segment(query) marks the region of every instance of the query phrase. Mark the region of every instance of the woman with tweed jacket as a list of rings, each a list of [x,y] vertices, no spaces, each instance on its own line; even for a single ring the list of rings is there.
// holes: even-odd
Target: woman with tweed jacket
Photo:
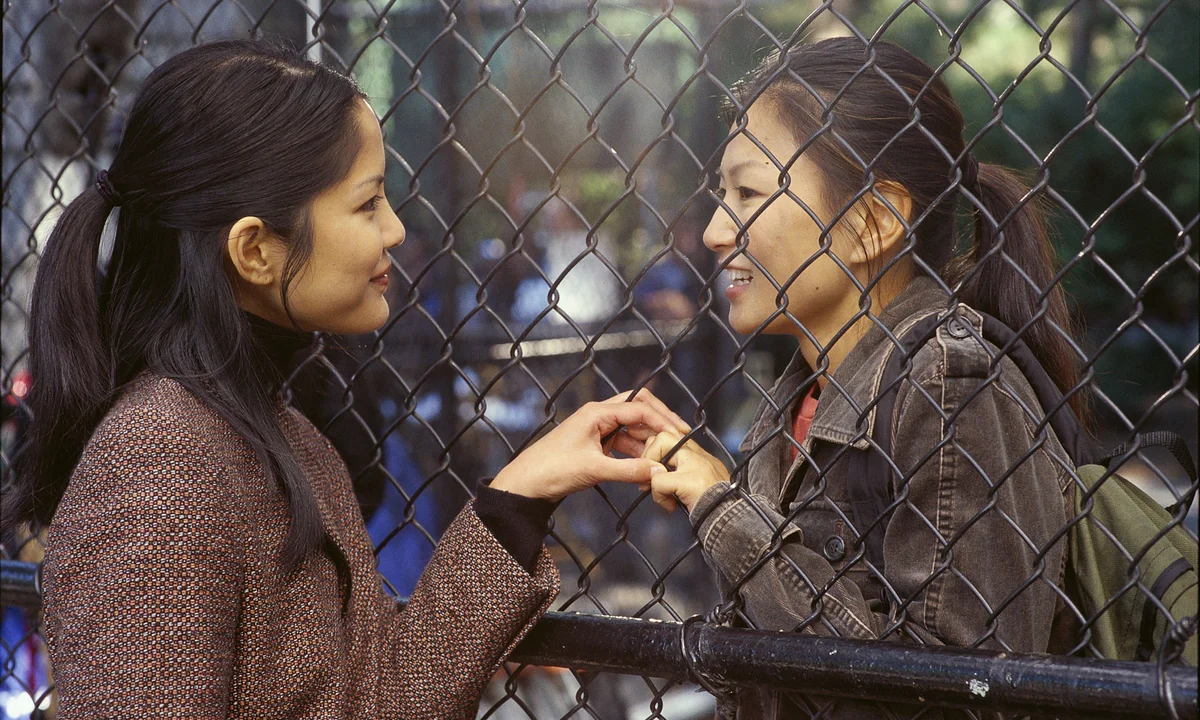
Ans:
[[[111,168],[66,208],[45,248],[35,287],[31,325],[32,427],[4,499],[4,525],[28,522],[49,527],[44,573],[46,628],[63,718],[469,718],[489,677],[555,597],[559,579],[542,542],[550,512],[563,496],[605,480],[644,482],[663,467],[639,457],[649,433],[688,427],[648,393],[587,405],[517,457],[449,526],[403,612],[383,591],[346,469],[330,443],[278,393],[287,359],[317,331],[352,334],[374,331],[387,321],[388,250],[403,242],[405,231],[383,194],[385,153],[378,121],[352,81],[291,51],[252,41],[203,45],[170,59],[149,75],[136,100]],[[97,264],[101,236],[113,208],[119,208],[111,260],[98,287]],[[622,426],[611,447],[601,440]]]

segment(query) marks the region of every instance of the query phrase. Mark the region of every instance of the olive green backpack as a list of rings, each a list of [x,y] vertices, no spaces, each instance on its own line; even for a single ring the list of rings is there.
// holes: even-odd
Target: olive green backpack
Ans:
[[[1193,666],[1197,666],[1197,640],[1195,629],[1198,598],[1197,575],[1197,545],[1179,523],[1171,525],[1174,518],[1183,516],[1179,503],[1166,510],[1141,490],[1101,462],[1079,466],[1076,473],[1089,491],[1077,488],[1074,509],[1080,520],[1073,526],[1069,540],[1071,576],[1075,598],[1084,614],[1095,618],[1091,625],[1091,644],[1102,657],[1129,660],[1156,660],[1158,650],[1163,649],[1166,663],[1179,656]],[[1155,440],[1153,433],[1138,437],[1139,447],[1173,444],[1180,441],[1175,435]],[[1112,454],[1112,459],[1123,457],[1135,447]]]
[[[1068,537],[1069,556],[1066,582],[1068,594],[1086,621],[1083,628],[1087,641],[1079,650],[1110,659],[1173,662],[1181,660],[1197,666],[1197,543],[1181,524],[1196,493],[1196,470],[1185,445],[1177,435],[1161,432],[1138,434],[1133,441],[1107,454],[1097,448],[1029,348],[1007,326],[992,317],[984,316],[983,337],[1015,362],[1032,385],[1042,407],[1053,411],[1049,424],[1075,464],[1081,485],[1075,488],[1074,516]],[[855,526],[866,531],[863,541],[868,559],[880,573],[884,572],[883,533],[893,505],[890,463],[885,458],[891,451],[891,422],[875,422],[872,437],[877,450],[851,450],[850,495]],[[1169,508],[1164,508],[1119,473],[1120,465],[1139,449],[1154,446],[1168,448],[1192,480],[1187,493]],[[891,418],[905,362],[938,330],[939,318],[931,317],[919,322],[900,339],[905,352],[893,351],[882,377],[876,417]],[[970,326],[962,319],[951,315],[947,322],[958,324],[960,333]]]

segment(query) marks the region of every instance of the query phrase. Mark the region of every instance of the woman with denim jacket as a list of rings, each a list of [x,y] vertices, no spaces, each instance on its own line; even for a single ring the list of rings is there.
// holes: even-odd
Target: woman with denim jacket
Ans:
[[[1078,411],[1082,409],[1066,304],[1057,285],[1047,233],[1028,189],[1008,169],[978,163],[963,138],[963,118],[943,80],[924,63],[893,44],[838,38],[798,47],[768,60],[733,90],[736,105],[719,172],[718,206],[703,238],[728,278],[729,324],[740,333],[790,334],[800,341],[797,354],[762,404],[741,448],[747,458],[731,479],[724,465],[693,442],[665,432],[647,444],[646,456],[673,468],[645,485],[668,510],[682,503],[728,598],[739,597],[741,618],[754,627],[843,637],[1030,652],[1069,650],[1054,634],[1070,624],[1063,584],[1066,543],[1057,535],[1068,519],[1071,464],[1053,432],[1038,430],[1043,415],[1032,388],[1010,359],[991,367],[996,348],[981,341],[981,312],[992,315],[1020,333]],[[892,423],[892,511],[874,524],[883,537],[883,572],[869,569],[848,487],[850,450],[868,450],[875,423]],[[834,717],[909,717],[915,709],[879,704],[823,701],[797,693],[740,693],[739,718]],[[948,320],[916,351],[889,418],[875,412],[883,368],[907,329],[930,315]],[[971,247],[958,256],[960,208],[974,219]]]

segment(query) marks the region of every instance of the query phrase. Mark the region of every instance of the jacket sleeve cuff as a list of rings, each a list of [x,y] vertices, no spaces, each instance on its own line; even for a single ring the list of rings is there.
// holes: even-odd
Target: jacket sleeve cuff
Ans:
[[[537,566],[539,554],[544,542],[549,520],[557,504],[550,501],[531,498],[491,488],[481,482],[478,488],[474,508],[476,515],[501,545],[531,575]]]
[[[727,578],[734,582],[740,579],[780,541],[795,539],[802,542],[802,531],[773,509],[766,497],[749,494],[732,487],[727,481],[711,486],[696,502],[690,513],[693,529],[705,553]]]

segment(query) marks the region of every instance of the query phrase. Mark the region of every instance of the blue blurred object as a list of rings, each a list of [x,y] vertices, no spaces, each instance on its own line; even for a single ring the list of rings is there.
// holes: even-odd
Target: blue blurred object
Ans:
[[[383,443],[384,466],[395,482],[386,482],[380,505],[367,523],[369,537],[377,548],[387,538],[386,544],[377,551],[378,570],[400,594],[406,596],[410,594],[432,554],[433,544],[413,523],[417,523],[432,533],[439,531],[436,501],[428,488],[412,504],[412,519],[408,525],[388,538],[404,520],[409,503],[403,495],[413,496],[425,479],[407,444],[400,436],[393,432]]]
[[[43,708],[50,706],[48,657],[44,650],[41,637],[35,633],[26,611],[15,607],[5,607],[0,622],[0,666],[0,717],[4,720],[29,719],[35,707],[35,699],[40,700]]]

